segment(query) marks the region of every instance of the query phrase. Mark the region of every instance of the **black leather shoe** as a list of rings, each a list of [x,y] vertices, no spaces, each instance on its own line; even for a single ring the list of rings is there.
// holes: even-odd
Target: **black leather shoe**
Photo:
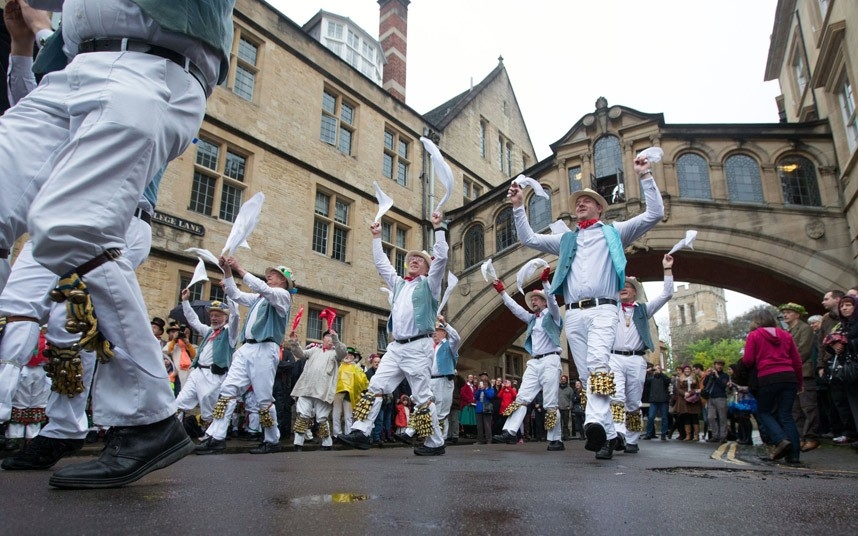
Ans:
[[[445,443],[448,444],[454,445],[458,443],[458,437],[452,437],[447,439],[446,439]]]
[[[617,436],[613,440],[613,446],[614,450],[619,452],[621,451],[625,451],[626,447],[626,442],[625,437],[622,433],[617,433]]]
[[[250,450],[249,451],[250,454],[264,454],[280,452],[281,451],[281,447],[280,443],[263,442],[257,447]]]
[[[371,444],[370,437],[358,430],[354,430],[348,434],[339,436],[341,441],[345,444],[361,450],[367,450],[371,448]]]
[[[226,441],[214,439],[213,437],[206,436],[194,450],[195,454],[201,455],[216,454],[222,453],[226,447]]]
[[[565,450],[565,446],[563,442],[558,440],[551,440],[553,441],[549,441],[547,448],[548,451],[561,451]]]
[[[627,444],[624,452],[627,454],[634,454],[639,452],[639,446],[636,444]]]
[[[261,432],[254,433],[245,431],[242,431],[238,433],[237,437],[239,440],[251,442],[261,441],[264,438]]]
[[[200,424],[195,415],[189,415],[184,417],[182,421],[183,426],[187,434],[192,438],[199,438],[204,436],[205,434]]]
[[[49,481],[50,486],[73,489],[110,488],[122,486],[138,480],[150,472],[169,466],[193,451],[195,446],[176,418],[172,415],[160,422],[141,426],[111,427],[108,433],[107,442],[98,459],[79,464],[64,467],[53,473]]]
[[[320,449],[322,451],[332,451],[333,449],[333,447],[331,446],[326,446],[322,445]]]
[[[414,448],[414,454],[418,456],[439,456],[445,454],[445,448],[443,445],[439,447],[431,447],[421,446]]]
[[[595,458],[601,460],[608,460],[612,459],[615,441],[613,440],[606,440],[600,449],[596,453]]]
[[[60,459],[66,455],[80,450],[86,442],[82,439],[61,439],[44,437],[39,435],[34,438],[20,451],[4,459],[0,467],[6,470],[32,470],[47,469],[53,466]]]
[[[652,436],[646,435],[641,438],[644,440],[650,440],[654,439],[654,436]]]
[[[771,454],[771,460],[778,460],[786,456],[787,456],[788,452],[791,447],[791,442],[786,439],[782,439],[779,443],[776,444]]]
[[[515,444],[517,443],[517,439],[515,435],[510,433],[506,430],[503,430],[502,434],[497,435],[493,435],[491,442],[496,443]]]
[[[395,440],[410,446],[413,442],[413,437],[408,435],[404,433],[397,432],[392,435]]]
[[[607,441],[606,433],[604,427],[598,423],[592,423],[585,425],[584,431],[586,437],[585,450],[595,452],[599,452],[603,447]]]

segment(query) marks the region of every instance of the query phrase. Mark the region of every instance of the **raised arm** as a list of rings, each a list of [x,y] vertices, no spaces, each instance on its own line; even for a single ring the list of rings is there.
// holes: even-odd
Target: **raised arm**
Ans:
[[[508,197],[512,203],[514,220],[518,238],[521,243],[526,246],[547,253],[558,254],[560,249],[561,234],[554,234],[544,235],[534,233],[529,223],[523,204],[523,193],[520,187],[514,181],[510,186],[508,192]]]
[[[181,303],[183,312],[188,325],[192,328],[192,330],[201,335],[206,334],[210,328],[201,322],[196,312],[191,307],[189,302],[190,292],[188,289],[183,289],[181,293]]]
[[[434,212],[432,215],[432,221],[435,232],[435,241],[433,247],[433,259],[428,273],[429,285],[435,299],[439,299],[441,295],[441,289],[446,267],[448,255],[448,245],[446,241],[445,233],[442,227],[442,219],[440,213]]]
[[[505,291],[505,288],[502,281],[497,280],[492,284],[495,289],[501,296],[504,303],[507,307],[514,315],[525,323],[529,323],[533,314],[529,312],[512,299]]]
[[[547,309],[552,318],[557,325],[561,325],[563,316],[556,299],[556,296],[550,293],[551,282],[550,279],[550,267],[546,267],[543,271],[540,278],[542,282],[544,293],[546,297]]]
[[[667,253],[663,258],[662,265],[663,263],[664,279],[663,286],[661,294],[655,298],[649,301],[646,305],[648,318],[652,317],[673,295],[674,281],[672,271],[673,257]]]
[[[381,222],[373,222],[370,228],[373,237],[372,248],[374,262],[379,274],[387,285],[392,291],[396,291],[396,286],[401,278],[391,264],[389,258],[384,254],[381,238]]]
[[[641,188],[645,201],[646,211],[624,222],[617,222],[613,224],[620,234],[623,245],[627,245],[639,238],[658,223],[664,216],[664,206],[662,198],[653,178],[649,161],[645,158],[635,159],[634,168],[641,181]]]

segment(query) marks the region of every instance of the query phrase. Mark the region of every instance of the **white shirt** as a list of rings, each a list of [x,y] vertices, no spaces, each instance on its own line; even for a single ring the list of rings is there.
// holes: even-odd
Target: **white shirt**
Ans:
[[[554,353],[561,353],[562,349],[551,340],[548,334],[542,326],[542,319],[545,314],[550,314],[553,320],[557,325],[561,325],[562,317],[561,312],[554,296],[547,293],[549,286],[548,282],[543,282],[543,289],[548,297],[547,302],[547,308],[538,315],[528,311],[521,306],[505,292],[500,293],[504,303],[517,318],[528,324],[534,316],[538,317],[531,332],[531,349],[532,355],[536,355]]]
[[[422,277],[428,277],[428,282],[432,295],[436,300],[440,300],[442,282],[446,269],[448,247],[443,230],[435,231],[435,241],[432,252],[434,259],[431,263],[428,276],[421,276],[411,281],[406,281],[396,298],[391,311],[393,338],[399,340],[414,337],[421,334],[417,326],[412,303],[412,297],[414,290],[419,283]],[[388,286],[395,292],[398,283],[404,279],[398,275],[383,250],[381,238],[374,238],[372,246],[374,261],[379,274]]]
[[[617,298],[620,289],[604,235],[601,227],[604,223],[600,222],[590,227],[579,231],[577,237],[577,251],[564,286],[564,299],[567,304],[590,298]],[[646,203],[646,211],[626,221],[613,223],[624,247],[630,244],[656,225],[664,217],[664,208],[663,201],[653,178],[641,180],[641,187]],[[518,236],[523,245],[546,253],[559,254],[562,234],[543,235],[534,233],[530,226],[524,207],[520,206],[514,209],[515,224]]]
[[[264,299],[268,300],[278,313],[282,316],[288,316],[291,305],[291,293],[284,288],[276,287],[271,287],[266,283],[249,272],[245,272],[243,280],[254,293],[241,292],[236,285],[233,277],[223,278],[225,290],[229,298],[239,304],[250,307],[244,333],[245,339],[253,339],[251,329],[257,319],[259,307],[252,307],[260,296]]]

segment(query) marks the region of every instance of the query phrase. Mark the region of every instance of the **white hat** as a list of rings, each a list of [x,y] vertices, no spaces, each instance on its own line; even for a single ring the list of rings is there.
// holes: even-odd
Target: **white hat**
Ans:
[[[608,202],[597,192],[588,188],[586,188],[575,192],[571,194],[570,199],[570,206],[574,207],[577,201],[580,197],[585,196],[590,197],[596,201],[601,205],[602,209],[602,216],[608,208]]]
[[[531,298],[535,296],[539,297],[547,301],[546,295],[542,289],[536,289],[525,294],[525,302],[528,307],[532,310],[534,309],[531,305]]]
[[[642,283],[638,279],[634,277],[625,277],[625,284],[631,284],[634,288],[636,292],[636,296],[635,301],[639,303],[646,303],[647,299]]]

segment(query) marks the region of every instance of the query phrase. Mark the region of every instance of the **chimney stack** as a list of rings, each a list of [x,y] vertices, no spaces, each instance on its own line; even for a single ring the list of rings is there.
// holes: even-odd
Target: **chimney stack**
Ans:
[[[406,82],[407,20],[407,13],[410,0],[378,0],[380,7],[379,32],[379,38],[386,61],[383,72],[383,82],[382,87],[398,100],[405,102]]]

